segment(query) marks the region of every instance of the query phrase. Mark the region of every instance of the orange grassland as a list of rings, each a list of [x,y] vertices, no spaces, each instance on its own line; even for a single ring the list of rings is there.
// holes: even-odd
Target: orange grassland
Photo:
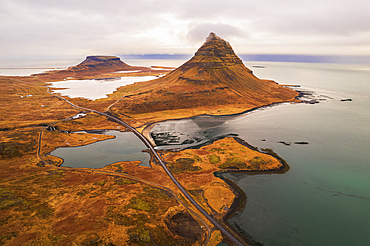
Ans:
[[[125,131],[123,127],[95,113],[81,112],[63,100],[47,92],[47,83],[72,77],[81,79],[120,76],[113,72],[125,70],[135,70],[139,68],[123,64],[114,57],[92,57],[83,64],[66,70],[25,77],[12,77],[0,76],[0,245],[202,245],[209,240],[208,245],[216,245],[223,240],[222,236],[182,195],[155,160],[151,161],[151,167],[141,167],[138,162],[120,162],[98,169],[60,167],[62,160],[47,154],[58,147],[80,146],[111,138],[107,135],[69,132],[98,129],[111,129]],[[114,103],[109,112],[142,131],[149,124],[168,119],[181,118],[208,113],[216,115],[240,113],[253,108],[280,102],[296,102],[297,92],[281,86],[272,81],[259,80],[236,59],[230,47],[217,37],[211,36],[189,63],[154,81],[137,83],[120,88],[107,98],[94,101],[80,98],[65,98],[77,105],[104,112]],[[243,171],[254,173],[258,171],[280,171],[287,166],[271,155],[258,152],[233,138],[224,138],[204,147],[176,152],[164,151],[161,154],[170,169],[179,181],[205,210],[221,222],[235,211],[243,209],[244,195],[227,181],[215,176],[215,172]],[[140,68],[142,72],[135,75],[157,75],[169,72],[163,67],[164,71]],[[78,113],[86,113],[83,118],[71,119]],[[243,87],[245,77],[252,84]],[[228,52],[216,52],[211,46]],[[55,131],[47,130],[48,126],[56,127]]]

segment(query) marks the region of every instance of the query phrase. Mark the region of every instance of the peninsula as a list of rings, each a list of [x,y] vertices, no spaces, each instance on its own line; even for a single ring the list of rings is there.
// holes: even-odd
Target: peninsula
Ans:
[[[276,103],[285,102],[296,102],[297,92],[282,86],[271,80],[263,80],[256,77],[251,70],[246,67],[241,60],[234,52],[230,44],[213,33],[210,33],[205,42],[199,49],[191,59],[175,70],[160,78],[149,83],[138,83],[120,88],[118,92],[130,96],[130,97],[116,105],[111,111],[119,115],[128,115],[134,118],[150,118],[155,113],[155,120],[182,117],[186,117],[203,114],[219,115],[240,113],[254,108]]]
[[[241,113],[256,108],[281,102],[297,102],[297,92],[271,81],[257,78],[242,62],[227,42],[212,32],[193,57],[177,69],[162,67],[140,67],[128,65],[115,56],[89,56],[81,63],[64,70],[49,71],[31,76],[0,76],[2,91],[0,113],[0,244],[15,245],[35,244],[44,245],[218,245],[221,241],[231,245],[252,245],[254,244],[229,225],[226,220],[245,207],[246,195],[230,181],[222,178],[220,174],[224,172],[283,172],[287,170],[286,164],[271,151],[260,152],[239,138],[229,136],[198,148],[178,151],[156,151],[148,139],[151,126],[157,122],[205,114],[220,115]],[[150,167],[140,166],[140,161],[120,161],[98,169],[65,167],[61,158],[49,154],[57,148],[93,144],[100,141],[109,141],[113,136],[101,134],[105,130],[132,131],[146,144],[151,155]],[[159,79],[123,86],[106,98],[95,100],[62,96],[50,91],[48,82],[73,79],[103,79],[127,76],[128,72],[132,76],[157,75]]]

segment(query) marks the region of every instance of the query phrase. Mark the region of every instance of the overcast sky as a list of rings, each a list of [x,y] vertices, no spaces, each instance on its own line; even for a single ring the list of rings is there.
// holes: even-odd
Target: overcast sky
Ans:
[[[81,55],[104,54],[110,55],[129,54],[174,53],[193,54],[205,40],[209,33],[213,32],[230,42],[237,54],[257,54],[358,55],[370,55],[370,0],[364,0],[206,0],[7,0],[0,0],[0,55],[5,56],[30,55]]]

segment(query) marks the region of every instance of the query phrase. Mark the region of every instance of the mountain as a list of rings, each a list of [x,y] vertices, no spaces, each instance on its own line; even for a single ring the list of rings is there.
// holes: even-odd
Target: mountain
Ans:
[[[67,71],[80,72],[98,72],[105,71],[103,72],[111,71],[124,70],[129,68],[132,67],[128,65],[120,60],[120,58],[115,56],[87,56],[85,60],[79,64],[75,66],[68,68]]]
[[[198,50],[192,58],[181,66],[169,73],[165,76],[150,82],[137,83],[134,85],[123,87],[120,90],[130,97],[120,103],[117,110],[129,114],[136,114],[170,110],[193,108],[201,108],[207,112],[216,113],[225,108],[233,109],[229,112],[244,111],[253,108],[279,102],[294,101],[298,93],[282,86],[273,81],[267,80],[262,80],[254,76],[253,72],[244,65],[242,61],[235,53],[229,43],[224,40],[213,33],[210,33],[205,42]]]
[[[146,67],[137,67],[131,66],[121,61],[120,57],[114,56],[87,56],[85,60],[76,66],[72,66],[65,70],[58,70],[48,71],[41,74],[37,74],[37,76],[44,76],[61,78],[70,77],[75,77],[94,76],[103,74],[108,73],[120,71],[139,70],[145,72],[150,71],[150,69]]]

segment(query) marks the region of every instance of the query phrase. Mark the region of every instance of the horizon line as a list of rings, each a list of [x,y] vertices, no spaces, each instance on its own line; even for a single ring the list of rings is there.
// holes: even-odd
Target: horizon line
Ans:
[[[319,63],[335,63],[366,64],[370,64],[370,55],[311,55],[289,54],[241,54],[237,56],[244,61],[251,61],[290,62],[296,62]],[[189,59],[195,55],[193,54],[180,54],[182,53],[174,54],[166,54],[155,53],[151,54],[121,54],[116,56],[126,59]]]

